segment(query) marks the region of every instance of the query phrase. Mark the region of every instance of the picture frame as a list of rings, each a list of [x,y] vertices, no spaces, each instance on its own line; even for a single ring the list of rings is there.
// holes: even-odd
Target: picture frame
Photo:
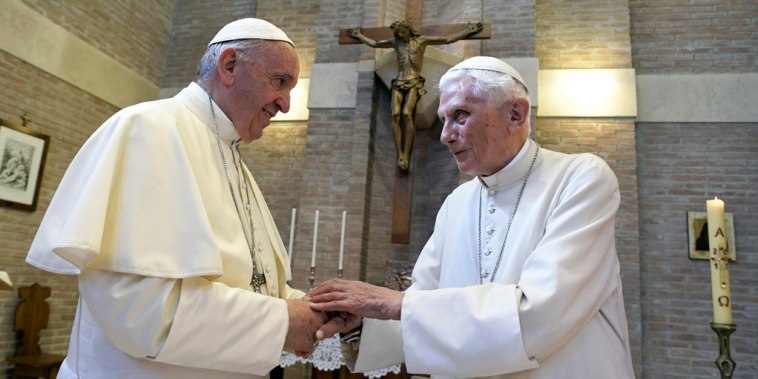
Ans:
[[[710,252],[707,227],[707,212],[688,211],[687,216],[688,222],[689,258],[696,260],[710,260]],[[728,256],[730,261],[737,261],[736,252],[733,213],[725,213],[727,245]]]
[[[35,131],[25,126],[15,124],[7,120],[0,119],[0,205],[34,212],[36,208],[49,142],[49,136]]]

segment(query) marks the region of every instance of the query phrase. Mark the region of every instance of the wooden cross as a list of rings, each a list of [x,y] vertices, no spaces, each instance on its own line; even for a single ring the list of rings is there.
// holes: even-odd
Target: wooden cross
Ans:
[[[408,153],[407,169],[402,169],[397,170],[393,200],[392,243],[408,244],[410,240],[411,207],[412,187],[412,174],[411,170],[413,158],[410,149],[405,149]],[[406,4],[406,20],[421,36],[449,36],[466,30],[470,24],[456,24],[425,26],[419,26],[422,14],[422,0],[408,0]],[[388,27],[378,27],[374,28],[361,28],[359,33],[375,41],[389,40],[394,38],[394,32]],[[491,35],[491,28],[489,24],[483,24],[483,30],[460,39],[470,40],[475,39],[488,39]],[[339,34],[339,44],[357,44],[364,43],[348,34],[348,29],[340,29]],[[414,129],[411,133],[416,133]],[[395,136],[397,145],[397,136]]]
[[[435,25],[414,27],[421,35],[444,35],[451,34],[466,27],[469,24],[463,23],[457,24]],[[373,27],[371,28],[361,28],[361,32],[365,35],[377,40],[388,39],[393,38],[393,33],[389,27]],[[491,24],[484,24],[484,28],[482,31],[464,38],[466,40],[487,39],[491,38]],[[360,44],[361,42],[347,35],[347,29],[339,29],[339,44]]]

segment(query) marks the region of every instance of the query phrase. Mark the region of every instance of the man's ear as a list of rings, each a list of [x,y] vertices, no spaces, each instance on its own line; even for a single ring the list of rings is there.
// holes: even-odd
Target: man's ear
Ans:
[[[238,62],[239,56],[235,48],[227,48],[220,53],[219,59],[217,68],[219,76],[224,84],[228,86],[233,84],[235,80],[235,69]]]
[[[517,98],[511,102],[509,112],[509,118],[510,124],[514,128],[519,128],[525,125],[528,125],[530,114],[530,107],[529,103],[526,99],[522,98]]]

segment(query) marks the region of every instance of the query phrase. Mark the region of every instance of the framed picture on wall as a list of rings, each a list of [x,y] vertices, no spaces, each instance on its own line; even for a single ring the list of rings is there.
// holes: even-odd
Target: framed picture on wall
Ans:
[[[19,125],[0,119],[0,205],[31,211],[35,211],[49,140],[49,136],[32,130],[27,127]]]
[[[708,235],[707,212],[687,211],[688,227],[689,249],[689,259],[710,260],[710,249]],[[725,213],[727,245],[728,256],[731,261],[737,261],[736,252],[734,226],[734,218],[732,213]]]

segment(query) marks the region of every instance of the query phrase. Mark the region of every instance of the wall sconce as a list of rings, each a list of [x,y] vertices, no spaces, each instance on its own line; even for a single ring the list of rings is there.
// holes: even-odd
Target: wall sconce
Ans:
[[[308,101],[308,95],[310,80],[309,78],[299,78],[297,84],[290,93],[290,109],[288,113],[279,113],[270,121],[299,121],[308,120],[309,116]]]
[[[564,70],[540,70],[538,74],[539,102],[537,116],[542,117],[637,117],[635,69],[566,69]]]

